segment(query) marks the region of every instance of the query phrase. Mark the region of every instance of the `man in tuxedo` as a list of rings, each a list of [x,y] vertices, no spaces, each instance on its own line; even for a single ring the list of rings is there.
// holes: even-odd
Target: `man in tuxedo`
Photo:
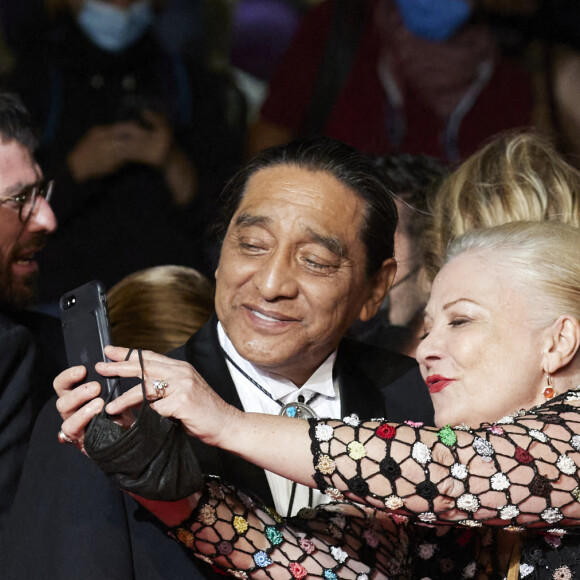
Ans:
[[[432,405],[414,359],[342,338],[355,319],[369,320],[376,312],[394,278],[393,239],[398,216],[391,196],[371,162],[353,148],[328,138],[314,138],[276,147],[257,156],[229,182],[224,193],[221,255],[216,272],[216,315],[172,357],[189,361],[222,397],[246,411],[339,417],[356,413],[362,420],[382,415],[394,421],[410,419],[432,422]],[[58,445],[56,436],[63,421],[53,407],[47,406],[39,418],[6,542],[12,557],[3,567],[11,578],[41,576],[45,578],[210,578],[216,573],[202,563],[193,563],[181,548],[162,534],[131,498],[122,495],[98,469],[72,445]],[[323,497],[265,472],[235,457],[197,442],[196,454],[203,469],[260,495],[284,515],[323,501]],[[35,537],[33,556],[26,557],[26,538]],[[74,371],[59,378],[75,385]],[[77,433],[64,433],[72,439]]]
[[[35,255],[45,246],[48,237],[56,228],[56,220],[49,203],[53,184],[45,182],[40,169],[34,158],[36,140],[28,113],[17,96],[0,92],[0,347],[2,354],[0,358],[0,528],[12,502],[23,463],[33,418],[38,408],[49,396],[42,396],[45,372],[50,368],[56,370],[50,379],[63,368],[51,360],[49,367],[40,364],[44,351],[39,342],[39,335],[44,335],[48,326],[44,316],[27,311],[35,302],[38,271]],[[58,321],[54,321],[58,332],[60,332]],[[48,393],[50,381],[43,391]]]

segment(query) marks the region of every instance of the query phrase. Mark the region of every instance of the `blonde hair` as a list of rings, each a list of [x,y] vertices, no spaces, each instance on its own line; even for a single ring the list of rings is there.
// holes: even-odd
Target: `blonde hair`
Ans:
[[[204,276],[194,269],[181,266],[168,265],[149,268],[130,274],[109,290],[107,298],[113,343],[122,346],[152,350],[163,354],[185,343],[210,317],[214,309],[214,288],[212,283]]]
[[[442,184],[429,201],[432,220],[425,233],[425,268],[428,276],[431,280],[440,268],[448,245],[453,239],[472,229],[491,227],[512,221],[547,221],[567,223],[580,227],[580,172],[565,161],[548,139],[533,132],[507,132],[496,137],[460,165]]]
[[[571,315],[580,320],[580,228],[567,224],[543,222],[514,222],[480,230],[472,230],[455,240],[450,246],[445,263],[466,252],[477,252],[485,260],[489,261],[491,269],[503,268],[508,274],[522,289],[522,293],[533,307],[532,318],[536,318],[541,326],[548,325],[559,316],[565,314]]]

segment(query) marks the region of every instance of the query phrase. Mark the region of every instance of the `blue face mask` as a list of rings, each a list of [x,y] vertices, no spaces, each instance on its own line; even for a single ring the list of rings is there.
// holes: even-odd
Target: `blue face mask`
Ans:
[[[119,52],[135,43],[146,31],[154,20],[154,13],[150,0],[139,0],[133,3],[129,8],[123,9],[108,3],[103,0],[85,0],[77,16],[77,22],[79,26],[92,42],[105,51],[114,52]]]
[[[444,41],[451,37],[470,17],[472,10],[469,0],[395,0],[407,29],[416,35],[432,41]]]

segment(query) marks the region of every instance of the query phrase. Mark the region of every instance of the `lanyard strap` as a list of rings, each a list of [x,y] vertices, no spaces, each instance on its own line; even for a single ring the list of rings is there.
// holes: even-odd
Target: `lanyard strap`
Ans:
[[[274,396],[255,380],[242,369],[229,355],[222,347],[222,351],[227,360],[235,367],[237,371],[241,374],[255,386],[264,394],[270,398],[273,401],[279,404],[281,408],[288,406],[279,400],[274,398]],[[308,406],[309,405],[320,396],[320,393],[316,393],[306,402],[304,401],[304,397],[301,395],[298,396],[298,403]]]

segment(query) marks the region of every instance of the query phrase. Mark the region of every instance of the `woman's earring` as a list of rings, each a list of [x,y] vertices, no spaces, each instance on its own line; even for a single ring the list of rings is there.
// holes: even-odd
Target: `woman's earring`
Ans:
[[[546,375],[547,384],[545,388],[543,390],[543,395],[546,401],[548,401],[552,399],[557,393],[553,386],[551,375],[548,372]]]

